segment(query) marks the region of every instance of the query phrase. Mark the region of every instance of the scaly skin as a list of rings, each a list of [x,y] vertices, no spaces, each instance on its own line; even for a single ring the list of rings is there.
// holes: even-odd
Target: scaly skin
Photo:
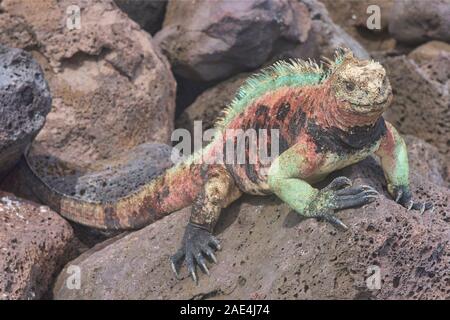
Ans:
[[[322,190],[314,188],[312,184],[325,178],[329,173],[360,161],[373,154],[379,155],[388,185],[388,191],[396,201],[409,209],[426,210],[432,208],[432,204],[414,202],[409,188],[407,150],[404,142],[393,126],[382,119],[382,114],[392,101],[392,91],[384,69],[378,62],[356,60],[348,50],[340,50],[333,61],[327,60],[328,68],[320,67],[313,63],[296,60],[290,63],[280,62],[251,78],[241,87],[223,119],[217,124],[218,131],[213,141],[203,150],[136,192],[113,203],[88,203],[58,193],[45,184],[34,174],[29,174],[31,186],[40,197],[63,215],[76,221],[99,228],[110,229],[138,228],[182,207],[192,204],[192,214],[184,235],[181,247],[171,258],[172,267],[177,276],[184,260],[192,278],[197,282],[196,265],[209,275],[205,257],[216,263],[214,250],[220,248],[219,241],[211,234],[222,210],[244,193],[263,195],[274,193],[302,216],[318,218],[329,222],[339,228],[346,229],[346,225],[335,216],[336,210],[360,206],[374,201],[379,193],[370,186],[353,186],[350,180],[344,177],[338,177]],[[244,144],[244,164],[224,161],[228,151],[239,151],[239,140],[233,130],[260,130],[279,129],[280,155],[268,163],[259,158],[259,154],[255,155],[256,162],[252,163],[248,161],[252,156],[249,144]],[[270,133],[265,139],[258,138],[258,146],[270,146],[273,139],[278,139]]]

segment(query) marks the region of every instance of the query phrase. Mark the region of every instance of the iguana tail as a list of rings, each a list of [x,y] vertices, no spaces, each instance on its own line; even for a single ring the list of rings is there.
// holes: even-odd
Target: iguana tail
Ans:
[[[159,219],[172,212],[190,205],[202,187],[202,178],[200,166],[193,163],[181,163],[169,169],[162,175],[132,193],[112,201],[93,201],[82,199],[62,193],[51,186],[42,179],[30,163],[27,156],[28,150],[24,157],[24,177],[34,194],[45,204],[69,220],[88,226],[105,230],[117,230],[138,229]]]

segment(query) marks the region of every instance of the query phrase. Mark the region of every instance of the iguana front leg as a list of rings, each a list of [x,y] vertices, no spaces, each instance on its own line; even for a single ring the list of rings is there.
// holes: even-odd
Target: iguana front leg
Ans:
[[[306,147],[300,145],[296,145],[283,153],[274,162],[269,170],[268,183],[273,192],[293,209],[300,214],[307,217],[321,218],[342,229],[347,229],[346,225],[334,216],[334,211],[363,205],[374,201],[378,194],[376,190],[369,186],[364,186],[351,187],[351,181],[345,177],[339,177],[335,179],[325,188],[321,190],[315,189],[307,182],[299,178],[308,176],[314,173],[319,167],[319,162],[315,156],[307,152]]]
[[[381,163],[387,183],[388,191],[395,200],[396,202],[409,209],[420,210],[422,214],[426,210],[434,208],[430,202],[423,203],[421,202],[416,202],[412,200],[412,196],[409,185],[409,168],[406,144],[395,128],[390,123],[386,122],[387,132],[380,144],[380,148],[375,153],[380,157]]]
[[[192,213],[183,238],[181,247],[171,258],[171,265],[173,270],[177,277],[179,277],[179,271],[184,260],[187,266],[188,271],[195,283],[197,283],[196,265],[198,264],[205,273],[209,275],[209,271],[206,265],[205,257],[210,258],[213,262],[217,262],[214,251],[220,249],[220,244],[217,238],[212,235],[213,230],[222,210],[235,200],[242,194],[236,186],[232,178],[223,166],[217,165],[211,165],[204,174],[205,180],[202,192],[197,197],[192,206]]]

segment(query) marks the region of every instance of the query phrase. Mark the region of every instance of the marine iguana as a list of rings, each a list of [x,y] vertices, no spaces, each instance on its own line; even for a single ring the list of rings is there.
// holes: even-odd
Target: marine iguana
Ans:
[[[372,154],[378,155],[386,178],[388,191],[395,201],[410,209],[424,211],[432,208],[432,204],[413,201],[409,186],[409,174],[406,144],[394,127],[382,118],[382,113],[391,104],[392,92],[385,70],[379,63],[372,60],[358,60],[348,49],[338,49],[334,60],[325,59],[321,65],[296,59],[289,61],[280,61],[247,80],[239,90],[217,126],[217,132],[211,143],[199,152],[168,170],[162,175],[134,192],[115,201],[83,201],[78,198],[62,194],[43,181],[29,165],[33,192],[45,203],[69,219],[92,227],[109,230],[140,228],[159,219],[172,212],[192,204],[192,213],[179,250],[170,258],[172,268],[177,276],[184,260],[192,279],[197,282],[196,265],[200,266],[205,273],[209,274],[205,258],[217,262],[214,251],[221,248],[219,242],[212,233],[221,211],[244,193],[261,195],[274,194],[302,216],[320,218],[339,228],[347,229],[346,225],[335,216],[334,211],[364,205],[375,200],[379,193],[369,185],[353,186],[347,177],[336,177],[328,186],[320,190],[310,185],[325,178],[329,173],[360,161]],[[237,149],[236,135],[228,133],[234,129],[279,129],[279,155],[270,163],[264,163],[257,157],[256,162],[232,163],[223,160],[226,145]],[[259,145],[271,143],[272,136],[268,135]],[[249,145],[245,144],[245,160],[249,159]]]

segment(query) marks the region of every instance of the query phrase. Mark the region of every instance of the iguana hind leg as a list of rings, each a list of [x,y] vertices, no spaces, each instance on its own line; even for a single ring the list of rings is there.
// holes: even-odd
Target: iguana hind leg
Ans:
[[[216,166],[210,166],[206,171],[203,189],[197,197],[192,206],[192,212],[190,220],[186,228],[181,247],[170,259],[172,268],[177,277],[183,261],[185,261],[187,266],[188,271],[195,283],[197,283],[196,265],[199,265],[204,272],[209,275],[209,271],[206,265],[206,258],[209,258],[213,263],[217,261],[213,250],[220,250],[220,245],[218,239],[211,234],[219,217],[222,209],[226,207],[240,196],[241,192],[236,186],[233,179],[226,170],[224,166]]]

